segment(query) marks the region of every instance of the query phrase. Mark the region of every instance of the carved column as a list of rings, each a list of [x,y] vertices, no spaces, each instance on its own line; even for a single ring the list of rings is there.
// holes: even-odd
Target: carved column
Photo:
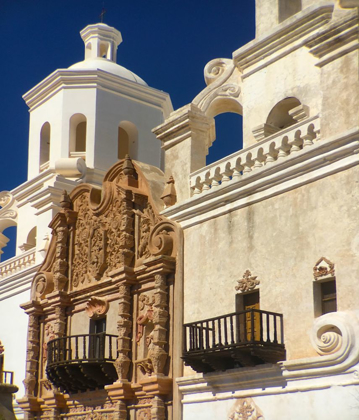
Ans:
[[[39,318],[39,313],[35,310],[29,313],[28,336],[27,348],[26,369],[26,375],[23,383],[25,387],[25,396],[29,398],[30,397],[35,397],[35,390],[37,381],[36,376],[38,370],[39,350],[40,337],[39,336],[40,331]]]
[[[114,420],[127,420],[128,416],[127,415],[127,407],[125,402],[121,400],[117,403],[114,413]]]
[[[165,404],[164,403],[163,399],[159,396],[155,396],[152,401],[151,416],[151,420],[165,420],[166,416]]]
[[[152,334],[152,341],[149,350],[148,355],[152,362],[154,374],[163,374],[168,354],[167,353],[164,348],[167,343],[167,330],[166,328],[168,320],[167,301],[167,294],[166,274],[155,274],[155,285],[153,311],[153,318],[154,328]]]
[[[132,324],[131,317],[131,285],[126,281],[119,284],[119,308],[117,325],[118,333],[117,345],[118,347],[118,356],[114,364],[118,375],[118,382],[127,382],[128,378],[127,377],[131,361],[127,354],[130,352],[131,340],[131,328]]]

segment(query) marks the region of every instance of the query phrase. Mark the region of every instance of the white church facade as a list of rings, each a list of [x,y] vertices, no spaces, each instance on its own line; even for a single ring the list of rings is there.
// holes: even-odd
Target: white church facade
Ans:
[[[0,282],[2,306],[19,325],[19,339],[15,341],[10,329],[1,330],[2,344],[18,353],[6,358],[7,368],[24,379],[25,389],[17,401],[28,419],[171,419],[175,420],[226,419],[266,420],[295,419],[351,419],[359,416],[359,292],[357,286],[359,250],[358,210],[359,84],[358,1],[352,0],[319,1],[307,0],[256,0],[256,39],[234,51],[232,58],[212,59],[203,70],[207,87],[189,104],[173,112],[168,95],[147,86],[139,77],[114,63],[121,33],[103,24],[91,25],[80,32],[85,44],[85,60],[65,70],[57,70],[24,96],[30,109],[29,160],[29,181],[10,192],[2,192],[1,227],[18,224],[17,257],[0,267],[5,274]],[[216,117],[226,111],[243,115],[243,149],[207,166],[205,157],[216,138]]]

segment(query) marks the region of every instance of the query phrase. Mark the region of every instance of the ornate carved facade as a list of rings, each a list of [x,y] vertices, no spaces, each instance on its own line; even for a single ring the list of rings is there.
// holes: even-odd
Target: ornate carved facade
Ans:
[[[150,193],[152,180],[146,180],[138,165],[127,157],[110,169],[104,179],[102,192],[85,184],[78,187],[69,195],[64,191],[61,201],[62,208],[50,224],[53,236],[47,257],[33,280],[31,301],[23,305],[29,316],[26,386],[26,397],[20,401],[20,406],[35,418],[96,419],[127,419],[130,410],[135,419],[165,419],[172,406],[171,326],[173,322],[173,291],[176,261],[177,226],[161,217]]]

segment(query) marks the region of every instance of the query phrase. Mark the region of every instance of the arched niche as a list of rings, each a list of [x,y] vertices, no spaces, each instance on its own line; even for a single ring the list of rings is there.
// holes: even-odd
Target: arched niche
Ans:
[[[287,97],[276,104],[272,109],[269,114],[267,118],[266,124],[267,124],[281,130],[290,126],[298,122],[293,116],[290,111],[297,107],[301,106],[301,102],[297,98],[293,97]]]
[[[283,21],[302,10],[302,1],[300,0],[278,0],[278,21],[279,23]]]
[[[233,111],[229,111],[218,114],[214,117],[215,127],[215,140],[212,145],[208,150],[208,153],[206,157],[206,165],[208,165],[243,148],[243,119],[241,114]]]
[[[42,127],[40,133],[40,170],[46,169],[43,166],[49,161],[50,155],[50,147],[51,127],[49,123],[50,122],[45,122]]]
[[[136,126],[132,122],[126,121],[122,121],[118,127],[118,159],[122,159],[125,158],[126,154],[129,154],[132,158],[136,159],[137,155],[138,135],[138,131]]]
[[[75,114],[71,117],[70,122],[70,153],[77,154],[85,154],[86,152],[87,125],[87,120],[84,114]]]

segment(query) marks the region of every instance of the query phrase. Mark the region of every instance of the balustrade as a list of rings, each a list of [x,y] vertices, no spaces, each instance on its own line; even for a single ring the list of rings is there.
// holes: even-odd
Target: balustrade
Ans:
[[[312,146],[320,137],[319,117],[313,117],[292,126],[268,137],[254,145],[232,154],[197,171],[193,172],[190,176],[190,185],[193,195],[201,194],[216,189],[221,186],[240,179],[245,175],[250,173],[279,160],[286,158],[293,153],[298,153],[304,148]]]
[[[62,390],[70,393],[82,391],[89,389],[103,388],[106,385],[111,384],[118,379],[114,363],[118,355],[117,340],[117,336],[104,333],[97,334],[86,334],[62,337],[49,341],[47,345],[47,365],[46,372],[49,380]]]
[[[7,276],[22,270],[35,264],[35,257],[36,251],[32,250],[25,253],[7,260],[0,264],[0,278]]]
[[[204,372],[242,366],[249,366],[267,362],[274,362],[285,359],[283,320],[283,314],[253,309],[237,312],[184,325],[184,344],[183,359],[197,371]]]

